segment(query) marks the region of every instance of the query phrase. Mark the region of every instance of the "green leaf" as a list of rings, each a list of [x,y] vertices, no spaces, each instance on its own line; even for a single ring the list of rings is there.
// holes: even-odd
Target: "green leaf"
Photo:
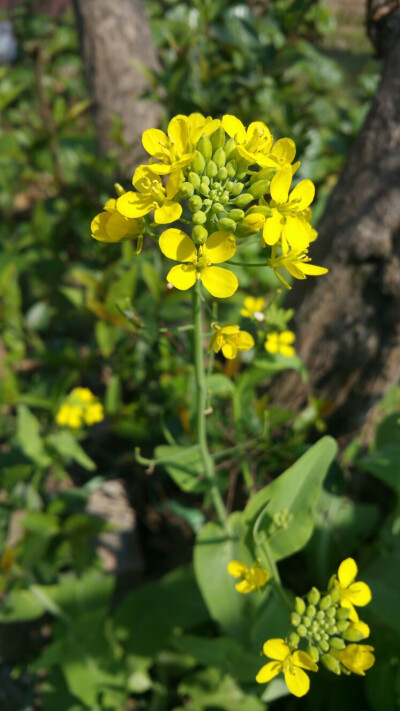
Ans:
[[[206,486],[206,482],[202,479],[203,471],[203,465],[199,446],[197,445],[189,448],[171,445],[161,445],[156,448],[154,454],[156,461],[163,466],[174,481],[184,492],[200,492],[205,490]]]
[[[159,302],[161,298],[161,294],[163,289],[162,280],[158,272],[153,265],[146,261],[143,261],[141,265],[141,275],[155,302]]]
[[[128,595],[117,610],[115,616],[115,627],[117,636],[128,653],[141,656],[152,656],[166,645],[175,628],[192,629],[196,626],[209,620],[208,614],[195,581],[192,566],[183,566],[175,570],[156,582],[143,585]]]
[[[307,382],[307,372],[301,359],[297,356],[286,357],[279,354],[274,355],[266,354],[254,361],[253,366],[264,371],[266,377],[285,370],[296,370],[301,376],[303,382]]]
[[[215,373],[217,374],[213,374],[207,378],[207,391],[213,396],[220,398],[228,398],[232,396],[234,392],[234,384],[226,375]]]
[[[265,711],[265,706],[256,696],[245,694],[233,678],[227,675],[222,675],[218,669],[210,668],[204,670],[198,671],[186,678],[178,687],[178,694],[190,698],[190,709],[194,711],[208,711],[212,709],[231,711]]]
[[[291,467],[259,492],[251,499],[244,512],[245,521],[250,525],[255,524],[258,516],[263,515],[258,531],[269,538],[268,542],[275,559],[280,560],[302,549],[312,535],[315,523],[314,511],[322,486],[324,479],[337,451],[336,441],[329,437],[324,437],[314,445]],[[276,518],[282,515],[286,516],[286,522],[280,528],[276,526]]]
[[[388,444],[376,450],[365,457],[356,461],[357,467],[372,474],[393,489],[400,496],[400,478],[399,474],[400,468],[400,445],[392,444]]]
[[[368,608],[368,617],[372,616],[376,620],[388,627],[399,635],[400,633],[400,610],[399,601],[400,579],[400,550],[398,549],[393,552],[382,556],[376,560],[360,573],[360,578],[370,586],[372,593],[372,600]]]
[[[14,590],[6,595],[0,607],[0,623],[6,623],[23,622],[33,620],[42,616],[46,612],[45,607],[35,596],[30,590]]]
[[[25,405],[19,405],[17,409],[17,438],[22,449],[25,454],[36,463],[42,466],[46,466],[52,462],[46,453],[44,447],[44,442],[40,435],[40,425],[37,419]]]
[[[71,459],[89,471],[93,471],[96,469],[96,465],[91,458],[87,455],[71,432],[65,430],[52,434],[47,437],[46,442],[56,450],[60,455],[68,460]]]
[[[218,667],[223,673],[229,674],[235,678],[238,682],[253,682],[255,677],[261,666],[260,655],[257,653],[252,653],[245,649],[235,640],[227,637],[209,638],[197,636],[185,635],[174,638],[172,642],[173,647],[182,653],[192,655],[200,665]]]
[[[47,537],[51,537],[59,532],[59,521],[57,517],[47,512],[30,512],[25,515],[21,521],[21,525],[27,531],[31,533]]]

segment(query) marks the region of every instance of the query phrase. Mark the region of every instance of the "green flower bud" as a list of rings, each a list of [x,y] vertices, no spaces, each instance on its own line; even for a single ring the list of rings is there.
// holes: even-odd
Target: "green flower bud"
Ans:
[[[347,620],[349,616],[350,612],[350,609],[345,607],[339,607],[337,610],[336,616],[338,620]]]
[[[311,625],[311,631],[315,633],[316,632],[318,632],[320,628],[319,623],[317,620],[313,620],[312,624]]]
[[[236,175],[236,177],[241,181],[245,179],[247,175],[247,171],[245,171],[239,172],[237,168]]]
[[[270,185],[270,181],[269,181],[260,180],[255,182],[248,188],[249,194],[250,192],[253,196],[253,197],[258,199],[259,198],[265,194],[268,190]]]
[[[218,172],[218,167],[214,161],[209,161],[206,167],[206,173],[209,178],[215,178]]]
[[[235,152],[236,150],[236,142],[234,138],[232,137],[227,140],[224,146],[224,150],[228,160],[229,160],[229,156]]]
[[[218,228],[218,230],[225,231],[234,232],[236,229],[236,225],[235,221],[229,218],[222,218],[220,219],[219,219],[217,224]]]
[[[307,628],[302,624],[301,624],[297,627],[297,631],[301,638],[302,637],[306,637],[308,634]]]
[[[301,620],[301,616],[296,612],[293,612],[290,619],[293,626],[296,627],[300,624]]]
[[[304,614],[306,607],[305,603],[303,599],[299,597],[296,597],[295,600],[295,609],[297,613],[301,615]]]
[[[237,206],[241,208],[245,207],[251,202],[254,200],[253,196],[249,193],[243,193],[237,197],[235,202]]]
[[[220,168],[224,167],[226,162],[226,156],[224,151],[223,148],[219,147],[215,152],[213,155],[213,160],[219,169]]]
[[[221,203],[217,202],[213,204],[212,211],[216,213],[219,213],[223,211],[224,209],[223,205]]]
[[[213,203],[212,199],[208,198],[204,198],[203,203],[203,205],[207,207],[207,206],[211,206]]]
[[[193,195],[188,201],[188,206],[191,212],[196,212],[202,208],[203,202],[199,195]]]
[[[334,606],[330,606],[326,611],[326,616],[329,618],[335,618],[336,616],[336,607]]]
[[[218,178],[223,181],[224,181],[227,179],[228,175],[227,169],[225,167],[221,167],[218,171]]]
[[[210,183],[210,179],[207,175],[203,175],[201,179],[201,182],[207,185],[211,184]]]
[[[234,185],[235,184],[231,181],[228,181],[225,186],[225,187],[227,191],[231,191]]]
[[[318,632],[316,632],[313,636],[315,641],[318,642],[321,640],[321,634]]]
[[[328,652],[329,650],[329,644],[327,640],[322,639],[319,643],[319,646],[323,652]]]
[[[233,160],[232,159],[226,166],[229,179],[235,177],[236,173],[236,162]]]
[[[313,605],[317,605],[320,599],[320,593],[316,587],[312,587],[310,591],[307,596],[308,602]]]
[[[321,610],[326,610],[331,606],[332,602],[330,595],[325,595],[320,601],[319,606]]]
[[[244,187],[244,184],[240,182],[236,182],[233,187],[230,191],[231,196],[235,197],[236,196],[240,195]]]
[[[321,657],[321,661],[325,667],[326,669],[335,674],[340,675],[341,671],[340,663],[339,662],[336,658],[329,654],[323,654]]]
[[[336,624],[337,630],[341,633],[345,632],[349,627],[350,626],[350,622],[346,620],[339,620]]]
[[[295,632],[291,632],[288,636],[288,641],[289,645],[293,648],[297,648],[298,645],[300,641],[300,639],[299,635]]]
[[[196,153],[195,157],[191,164],[192,170],[199,175],[203,173],[205,166],[205,160],[203,155],[197,150]]]
[[[114,187],[116,191],[118,197],[122,196],[125,192],[125,189],[118,183],[114,183]]]
[[[220,199],[221,203],[225,204],[229,202],[229,197],[230,197],[228,192],[226,191],[224,191],[220,197]]]
[[[306,607],[306,612],[308,617],[313,618],[316,614],[316,609],[314,605],[308,605],[307,609]]]
[[[306,650],[307,653],[316,664],[319,660],[319,654],[318,650],[315,646],[309,645]]]
[[[209,196],[211,199],[213,201],[217,199],[219,195],[218,196],[218,191],[214,189],[211,189],[209,193]]]
[[[232,209],[229,214],[230,217],[236,221],[244,220],[243,219],[245,214],[243,210],[237,209]]]
[[[207,184],[208,183],[202,182],[199,188],[199,191],[202,195],[207,196],[209,195],[210,191],[209,185]]]
[[[325,619],[325,615],[324,611],[320,610],[316,613],[316,619],[321,621]]]
[[[335,603],[339,602],[340,598],[340,593],[339,588],[336,584],[330,591],[330,595],[333,603]]]
[[[201,154],[207,161],[211,159],[212,153],[213,151],[211,142],[209,138],[204,134],[203,134],[199,140],[197,144],[197,151],[201,153]]]
[[[328,630],[331,635],[337,634],[338,630],[336,624],[332,624],[334,625],[330,625]]]
[[[186,199],[192,197],[194,192],[194,186],[189,182],[184,182],[179,186],[178,197]]]
[[[331,649],[339,650],[344,649],[346,645],[345,644],[344,640],[340,637],[331,637],[329,641]]]
[[[207,218],[206,214],[200,210],[193,214],[192,220],[194,224],[199,225],[201,225],[205,223]]]
[[[358,642],[366,638],[364,636],[359,630],[349,627],[350,628],[342,632],[342,636],[344,640],[351,642]]]
[[[191,184],[192,184],[194,188],[198,188],[200,185],[200,176],[196,173],[192,171],[190,171],[188,175],[188,179]]]
[[[213,151],[215,151],[224,146],[225,142],[226,135],[224,130],[221,125],[210,137],[211,142]]]
[[[307,627],[310,627],[311,623],[311,619],[308,616],[304,615],[302,619],[303,624]]]
[[[202,244],[207,240],[208,236],[208,232],[206,228],[205,228],[201,225],[197,225],[193,228],[192,233],[192,239],[196,242],[200,244]]]

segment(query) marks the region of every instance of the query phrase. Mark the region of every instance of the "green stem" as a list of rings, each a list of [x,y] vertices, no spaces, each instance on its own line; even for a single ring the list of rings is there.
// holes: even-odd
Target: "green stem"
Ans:
[[[293,611],[293,605],[283,588],[278,569],[268,542],[266,538],[262,537],[259,541],[265,556],[271,576],[271,584],[275,593],[286,607],[291,611]]]
[[[212,501],[220,521],[225,528],[227,527],[227,515],[224,503],[216,483],[213,461],[208,449],[207,435],[206,430],[206,417],[205,413],[207,400],[207,394],[206,379],[204,367],[203,344],[202,319],[201,298],[199,288],[199,283],[198,281],[192,291],[193,299],[194,351],[195,376],[196,380],[197,414],[197,436],[201,454],[205,475],[209,482]]]

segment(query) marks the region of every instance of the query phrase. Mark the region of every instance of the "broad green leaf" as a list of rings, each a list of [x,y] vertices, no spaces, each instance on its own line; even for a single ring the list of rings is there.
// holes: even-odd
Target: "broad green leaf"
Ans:
[[[216,373],[208,377],[206,386],[209,393],[213,396],[220,398],[228,398],[232,396],[234,392],[234,385],[231,379],[222,374]]]
[[[47,512],[28,512],[21,521],[21,526],[30,533],[37,534],[48,537],[55,535],[59,530],[59,519],[54,515]]]
[[[40,425],[37,419],[25,405],[19,405],[17,409],[17,438],[23,452],[36,463],[43,466],[46,466],[52,462],[44,450],[44,442],[40,435]]]
[[[0,623],[6,623],[23,622],[36,619],[42,616],[46,611],[45,607],[35,596],[30,590],[14,590],[5,596],[0,607]]]
[[[210,619],[195,581],[192,566],[184,566],[176,569],[158,581],[144,585],[126,596],[124,600],[115,613],[115,625],[116,633],[127,653],[142,656],[152,656],[166,645],[175,628],[182,628],[187,631]]]
[[[399,602],[400,580],[400,549],[398,548],[393,552],[382,556],[372,563],[365,569],[361,571],[358,577],[370,586],[372,593],[372,600],[368,608],[368,617],[371,616],[391,629],[400,635],[400,607]]]
[[[285,370],[296,370],[301,376],[304,383],[307,379],[307,372],[301,359],[297,356],[286,357],[279,354],[274,355],[266,354],[254,361],[253,366],[263,371],[266,377]]]
[[[64,430],[59,432],[52,434],[47,437],[46,442],[56,450],[59,454],[68,459],[71,459],[89,471],[93,471],[96,469],[96,465],[90,457],[85,452],[71,432]]]
[[[223,673],[229,674],[235,678],[238,682],[253,682],[256,675],[262,664],[259,654],[250,652],[232,638],[226,637],[209,638],[205,637],[186,635],[173,638],[172,644],[174,648],[183,653],[191,655],[200,665],[218,667]]]
[[[400,495],[400,444],[387,444],[374,451],[365,457],[356,461],[357,467],[372,474],[393,489]]]
[[[256,696],[245,694],[234,679],[228,675],[224,675],[217,669],[211,667],[207,669],[196,672],[182,681],[178,688],[178,694],[190,698],[190,708],[194,711],[207,711],[214,709],[225,711],[265,711],[265,706]]]
[[[303,548],[311,536],[315,525],[314,511],[322,486],[324,479],[336,453],[337,447],[336,443],[331,437],[324,437],[314,445],[291,467],[259,492],[251,499],[244,512],[245,521],[250,525],[255,524],[258,517],[262,516],[258,530],[269,539],[269,545],[276,561],[289,556]],[[276,526],[276,519],[283,515],[287,520],[280,528]]]
[[[174,481],[184,492],[199,492],[204,491],[207,485],[203,478],[203,465],[199,446],[187,447],[183,447],[171,445],[161,445],[156,448],[154,453],[155,457],[159,464],[163,466]]]

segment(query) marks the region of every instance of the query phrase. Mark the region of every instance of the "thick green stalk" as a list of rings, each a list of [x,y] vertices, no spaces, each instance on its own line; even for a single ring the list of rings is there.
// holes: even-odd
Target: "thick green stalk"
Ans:
[[[202,317],[201,299],[199,289],[198,281],[192,291],[193,297],[192,303],[193,307],[194,345],[194,356],[196,387],[196,395],[197,401],[196,405],[197,415],[197,436],[201,454],[204,469],[204,473],[209,483],[212,500],[220,522],[226,527],[227,521],[227,513],[220,493],[216,482],[214,466],[212,458],[209,452],[208,447],[206,428],[206,416],[207,394],[206,379],[204,367],[203,344]]]

